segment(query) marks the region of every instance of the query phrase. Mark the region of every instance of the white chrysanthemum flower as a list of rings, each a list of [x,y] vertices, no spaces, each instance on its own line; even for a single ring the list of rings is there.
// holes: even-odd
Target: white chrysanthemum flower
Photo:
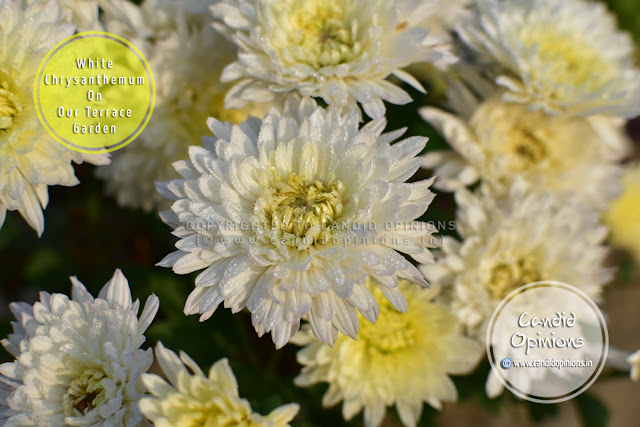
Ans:
[[[151,366],[153,359],[152,350],[139,349],[145,340],[144,333],[156,314],[159,302],[155,294],[149,297],[140,318],[136,317],[141,303],[132,300],[128,282],[119,269],[104,287],[97,298],[93,298],[76,278],[72,277],[72,299],[62,294],[41,293],[40,300],[32,306],[26,303],[13,303],[10,308],[18,321],[12,323],[15,332],[2,342],[6,349],[15,357],[15,361],[0,365],[0,373],[12,381],[10,387],[16,389],[3,404],[10,407],[8,425],[33,426],[116,426],[129,427],[138,426],[143,419],[137,404],[144,390],[140,376]]]
[[[147,210],[169,207],[167,200],[159,195],[153,183],[179,177],[172,166],[175,161],[188,159],[187,146],[199,143],[200,137],[207,132],[206,119],[211,116],[238,124],[247,117],[249,112],[262,116],[267,108],[236,110],[224,110],[224,97],[229,87],[218,80],[224,66],[236,59],[235,47],[211,28],[212,17],[205,7],[202,13],[193,12],[189,4],[182,4],[182,9],[174,2],[157,2],[145,1],[142,6],[133,6],[128,2],[110,2],[122,6],[114,9],[119,14],[107,13],[106,21],[108,28],[115,28],[135,42],[146,48],[148,59],[158,84],[154,113],[145,129],[137,140],[123,149],[113,153],[111,165],[98,168],[97,176],[107,181],[107,192],[115,195],[120,205]],[[147,21],[160,24],[155,27],[144,25]],[[139,28],[131,27],[135,23],[142,23]]]
[[[286,427],[299,411],[299,406],[295,404],[284,405],[272,411],[269,415],[265,416],[253,412],[248,401],[239,396],[237,381],[226,358],[219,360],[211,367],[208,377],[186,353],[180,351],[180,357],[159,343],[156,348],[156,359],[169,382],[156,375],[143,373],[143,380],[147,390],[154,396],[141,399],[139,405],[143,414],[158,427],[194,426],[263,427]]]
[[[272,101],[280,94],[295,91],[304,96],[320,97],[329,105],[349,109],[357,109],[357,103],[361,104],[366,114],[375,119],[383,117],[385,112],[383,100],[395,104],[411,103],[410,95],[385,79],[392,74],[420,90],[425,91],[417,80],[401,69],[414,62],[431,62],[442,68],[455,60],[448,43],[419,25],[434,15],[438,9],[441,0],[280,0],[223,0],[212,7],[213,14],[221,21],[213,25],[231,38],[239,47],[238,60],[226,67],[222,75],[222,81],[238,81],[225,97],[228,108],[239,108],[249,101]]]
[[[158,189],[166,197],[175,200],[171,211],[163,212],[163,220],[175,228],[174,234],[180,238],[177,251],[167,256],[159,265],[171,268],[179,275],[206,268],[196,279],[196,288],[186,301],[185,314],[202,313],[201,321],[209,318],[221,302],[236,313],[246,307],[251,311],[253,324],[259,334],[270,332],[277,347],[285,345],[298,328],[301,317],[306,314],[318,339],[330,344],[336,341],[338,330],[355,339],[358,327],[356,308],[371,322],[377,318],[379,307],[363,282],[368,275],[379,283],[386,297],[402,312],[407,304],[397,285],[398,277],[426,285],[419,271],[396,250],[410,255],[419,262],[432,262],[428,248],[434,227],[413,221],[424,213],[435,195],[429,189],[433,179],[405,184],[420,166],[420,159],[415,157],[426,145],[426,137],[412,137],[390,146],[405,130],[383,134],[385,119],[373,121],[359,130],[357,112],[343,115],[336,109],[323,110],[311,98],[288,98],[282,114],[274,110],[262,120],[251,118],[236,127],[210,118],[209,125],[216,138],[203,137],[204,147],[189,147],[190,161],[176,162],[176,169],[185,178],[158,184]]]
[[[582,0],[476,0],[477,18],[473,24],[467,23],[459,26],[459,32],[465,42],[488,60],[500,66],[502,71],[496,73],[496,82],[508,89],[505,95],[505,100],[529,104],[533,109],[542,109],[548,113],[586,116],[600,113],[627,118],[640,114],[640,70],[634,67],[634,45],[630,36],[618,30],[614,17],[601,2]]]
[[[501,300],[516,288],[539,280],[552,280],[570,284],[580,289],[593,299],[598,300],[603,286],[612,278],[612,272],[603,266],[607,251],[603,244],[607,234],[606,228],[599,223],[599,214],[570,198],[557,199],[549,195],[528,194],[521,182],[516,182],[507,198],[497,198],[483,186],[477,195],[465,190],[456,192],[457,212],[456,226],[462,242],[450,237],[444,237],[441,254],[436,264],[422,266],[422,271],[429,280],[451,291],[453,310],[467,327],[470,335],[484,341],[488,320]]]
[[[364,418],[366,427],[377,427],[382,423],[387,407],[395,404],[404,426],[415,426],[420,417],[424,401],[440,410],[442,401],[451,402],[457,399],[456,388],[448,375],[471,373],[483,353],[483,347],[474,340],[463,336],[455,316],[446,305],[433,300],[436,293],[432,290],[424,289],[403,280],[398,284],[408,299],[408,311],[404,314],[400,313],[386,300],[381,303],[380,316],[376,325],[362,321],[359,337],[355,341],[345,336],[340,336],[334,347],[330,348],[317,341],[308,329],[304,328],[291,341],[306,347],[298,352],[298,360],[304,367],[295,381],[299,386],[307,386],[322,382],[330,383],[323,400],[323,406],[332,406],[343,400],[342,412],[345,419],[349,420],[364,408]],[[383,296],[371,280],[367,280],[370,290],[378,297]]]
[[[445,191],[453,191],[480,181],[492,187],[497,196],[505,196],[516,179],[524,180],[531,193],[554,192],[559,198],[568,195],[576,195],[595,208],[606,209],[610,203],[621,191],[619,182],[621,171],[618,161],[621,149],[615,150],[611,146],[628,147],[628,139],[625,133],[623,120],[598,116],[589,118],[547,115],[540,111],[531,112],[526,106],[503,101],[500,95],[496,95],[479,104],[469,119],[434,108],[428,107],[419,110],[422,117],[437,128],[454,150],[429,152],[424,156],[423,167],[434,170],[438,178],[434,186]]]
[[[73,25],[60,23],[60,10],[54,1],[36,3],[25,7],[21,0],[5,0],[0,5],[0,227],[4,222],[6,211],[18,211],[40,236],[44,229],[43,209],[48,205],[48,185],[72,186],[78,184],[71,162],[81,163],[84,159],[96,164],[108,164],[108,155],[87,155],[67,149],[48,135],[39,121],[33,99],[33,84],[39,64],[51,47],[74,32]]]

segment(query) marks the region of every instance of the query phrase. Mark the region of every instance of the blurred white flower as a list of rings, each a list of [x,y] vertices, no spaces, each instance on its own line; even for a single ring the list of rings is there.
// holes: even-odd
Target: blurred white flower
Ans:
[[[101,26],[98,19],[99,15],[99,0],[55,0],[61,11],[61,21],[72,24],[77,28],[78,32],[87,31],[98,31],[102,30]],[[50,0],[23,0],[28,5],[39,3],[45,3]]]
[[[180,351],[180,357],[159,343],[156,348],[156,359],[169,382],[156,375],[143,373],[143,380],[148,392],[154,396],[140,399],[139,405],[143,414],[158,427],[185,426],[286,427],[295,416],[300,408],[297,404],[287,404],[273,410],[269,415],[265,416],[253,412],[248,401],[239,396],[237,382],[226,358],[219,360],[211,367],[208,377],[186,353]]]
[[[151,366],[153,359],[152,350],[139,349],[145,340],[144,333],[156,314],[159,303],[155,294],[149,297],[140,318],[136,317],[141,303],[132,301],[128,282],[119,269],[104,287],[97,298],[93,298],[76,278],[72,277],[72,299],[63,294],[40,293],[40,301],[32,305],[25,303],[11,303],[11,309],[17,320],[11,323],[15,332],[1,342],[17,360],[0,365],[0,373],[10,380],[9,388],[16,388],[10,396],[0,393],[3,399],[0,404],[8,413],[7,425],[34,426],[138,426],[143,419],[137,404],[144,390],[140,376]]]
[[[640,350],[638,350],[628,356],[627,361],[631,366],[630,369],[630,377],[632,381],[638,382],[640,379]]]
[[[48,185],[72,186],[78,184],[71,162],[80,163],[84,160],[97,164],[105,164],[109,161],[107,155],[84,155],[66,148],[49,136],[39,121],[33,98],[33,85],[40,62],[54,45],[74,32],[74,25],[61,23],[61,11],[55,1],[38,2],[26,7],[21,0],[5,0],[0,5],[0,228],[4,222],[7,210],[19,212],[29,224],[40,236],[44,229],[43,209],[48,205]]]
[[[422,24],[436,14],[441,4],[440,0],[294,0],[223,0],[212,7],[213,15],[220,20],[213,25],[232,40],[239,48],[238,60],[224,69],[222,81],[238,81],[225,97],[228,108],[239,108],[249,101],[272,101],[280,94],[295,91],[304,96],[320,97],[329,105],[347,109],[357,109],[357,103],[361,104],[366,114],[377,120],[386,114],[383,100],[395,104],[411,103],[410,95],[385,79],[392,74],[419,90],[425,91],[418,81],[402,69],[414,62],[431,62],[442,68],[455,61],[447,41],[433,34]]]
[[[480,54],[480,59],[499,65],[499,71],[495,74],[496,82],[508,89],[503,98],[509,101],[529,104],[534,109],[541,109],[549,113],[587,116],[600,113],[627,118],[640,114],[640,71],[634,65],[634,45],[630,36],[618,30],[615,18],[602,2],[583,0],[476,0],[477,13],[476,20],[459,25],[458,31],[464,41]]]
[[[611,201],[620,194],[621,187],[619,182],[622,170],[618,162],[629,144],[624,128],[624,120],[599,116],[589,118],[547,115],[541,111],[532,112],[524,105],[503,101],[499,93],[477,105],[471,117],[462,117],[431,107],[426,107],[419,110],[422,117],[440,131],[454,150],[429,152],[424,156],[423,167],[434,170],[438,178],[435,183],[436,188],[446,191],[453,191],[475,183],[480,180],[491,187],[498,196],[506,195],[516,179],[524,180],[530,193],[554,193],[557,197],[576,196],[595,208],[606,209]],[[457,104],[463,100],[453,100]]]
[[[165,197],[175,200],[171,211],[162,212],[163,221],[175,228],[178,249],[159,263],[181,275],[206,268],[196,279],[196,288],[186,301],[185,314],[202,313],[201,320],[207,320],[222,302],[235,313],[246,307],[251,311],[253,324],[259,335],[270,331],[277,348],[284,346],[299,327],[301,316],[307,316],[317,338],[332,345],[339,331],[356,338],[358,325],[356,309],[372,322],[378,317],[378,305],[364,284],[365,277],[370,276],[379,283],[385,296],[401,311],[406,310],[406,302],[397,286],[398,277],[426,285],[421,274],[399,251],[408,254],[421,263],[433,261],[429,249],[433,227],[413,221],[424,213],[434,197],[429,188],[433,180],[404,183],[418,170],[421,160],[415,157],[426,145],[426,137],[412,137],[390,145],[404,130],[383,134],[385,119],[376,120],[359,129],[357,112],[343,115],[336,109],[322,109],[312,99],[293,96],[287,100],[283,113],[273,110],[262,120],[251,118],[237,126],[210,118],[209,125],[215,137],[203,137],[204,147],[189,147],[190,161],[175,162],[176,169],[185,178],[158,184],[158,189]]]
[[[485,186],[475,195],[464,189],[456,192],[455,198],[457,203],[456,228],[463,242],[446,236],[436,264],[422,266],[421,270],[430,281],[441,285],[451,292],[453,310],[472,336],[484,341],[488,319],[501,300],[518,287],[540,280],[553,280],[573,285],[598,302],[603,287],[612,277],[612,271],[603,265],[608,250],[603,246],[608,230],[599,222],[599,214],[571,198],[557,199],[548,194],[529,194],[522,182],[515,182],[507,198],[497,198]]]
[[[153,183],[179,177],[172,165],[175,161],[188,159],[187,146],[198,144],[201,136],[207,133],[206,119],[212,117],[238,124],[251,113],[261,116],[266,113],[267,107],[255,108],[252,104],[241,110],[224,110],[224,97],[230,86],[219,82],[223,66],[236,59],[235,47],[211,27],[212,17],[206,8],[199,9],[184,3],[146,1],[140,6],[131,5],[128,1],[112,1],[109,9],[105,19],[107,27],[127,36],[136,44],[143,46],[157,82],[156,101],[153,116],[139,137],[126,147],[113,153],[111,164],[97,169],[97,176],[105,180],[107,193],[115,195],[120,205],[149,211],[159,207],[165,209],[169,207],[167,200],[159,195]]]
[[[297,385],[308,386],[325,381],[330,385],[323,399],[324,407],[332,406],[343,400],[342,412],[345,419],[349,420],[363,409],[365,425],[369,427],[378,427],[382,422],[388,407],[395,404],[403,424],[408,427],[416,426],[421,416],[423,401],[440,410],[442,401],[452,402],[457,399],[456,389],[448,374],[470,374],[484,353],[483,348],[477,341],[464,337],[456,318],[447,305],[434,301],[435,292],[401,280],[399,286],[408,300],[407,313],[400,313],[387,301],[381,298],[380,316],[376,324],[361,321],[361,328],[357,341],[345,336],[339,337],[333,349],[316,340],[308,328],[304,328],[292,339],[294,343],[307,346],[298,352],[298,360],[304,367],[295,381]],[[367,280],[368,288],[378,297],[383,297],[371,279]]]

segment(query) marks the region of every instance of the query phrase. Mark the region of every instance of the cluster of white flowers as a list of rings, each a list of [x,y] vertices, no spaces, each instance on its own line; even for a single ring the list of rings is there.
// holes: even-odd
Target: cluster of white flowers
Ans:
[[[300,345],[298,386],[329,383],[322,405],[329,407],[341,402],[346,421],[363,411],[366,427],[380,427],[389,407],[395,406],[404,426],[417,426],[425,402],[437,409],[458,398],[451,376],[471,373],[481,359],[488,320],[498,305],[510,292],[533,281],[550,280],[571,283],[599,302],[613,274],[606,264],[608,228],[621,246],[637,252],[637,168],[622,164],[632,147],[624,129],[628,119],[640,114],[640,70],[634,65],[633,44],[603,4],[585,0],[189,0],[0,0],[0,227],[7,211],[18,210],[40,236],[43,230],[48,185],[77,185],[71,161],[101,164],[96,173],[121,206],[154,211],[173,229],[176,249],[157,264],[181,275],[200,271],[184,307],[184,315],[199,314],[202,322],[213,316],[221,303],[235,314],[247,308],[257,335],[270,334],[277,350],[290,343]],[[141,348],[160,302],[151,295],[140,316],[124,275],[118,270],[96,299],[73,277],[72,297],[43,292],[36,304],[12,303],[14,332],[2,343],[15,360],[0,365],[0,422],[10,426],[135,426],[150,422],[158,426],[287,426],[300,410],[297,404],[284,405],[263,417],[241,395],[227,359],[216,361],[207,376],[184,351],[178,355],[158,343],[155,354],[163,376],[146,373],[153,362],[153,350]],[[155,113],[136,141],[110,157],[83,155],[55,143],[38,123],[31,88],[40,61],[54,44],[75,32],[102,28],[131,40],[149,60],[158,85]],[[402,137],[408,129],[387,130],[386,103],[401,105],[413,102],[403,85],[425,92],[422,84],[406,70],[425,63],[446,82],[446,102],[418,109],[421,117],[442,134],[451,149],[425,152],[426,136]],[[435,238],[436,228],[423,220],[435,196],[431,189],[454,193],[457,237]],[[485,389],[490,397],[497,396],[503,388],[491,375]],[[629,355],[633,379],[639,379],[640,355]]]

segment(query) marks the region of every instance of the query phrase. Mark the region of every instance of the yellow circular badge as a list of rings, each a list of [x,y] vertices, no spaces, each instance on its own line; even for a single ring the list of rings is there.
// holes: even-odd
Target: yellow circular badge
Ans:
[[[46,56],[40,66],[35,80],[34,95],[38,116],[48,132],[60,143],[71,149],[86,153],[104,153],[122,148],[137,137],[142,131],[150,119],[155,104],[155,84],[150,66],[140,51],[125,39],[115,34],[91,31],[76,34],[58,43]]]

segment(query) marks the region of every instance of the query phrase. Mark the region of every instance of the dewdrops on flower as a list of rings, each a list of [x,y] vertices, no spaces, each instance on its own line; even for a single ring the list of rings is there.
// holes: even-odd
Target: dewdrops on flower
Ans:
[[[605,223],[609,227],[611,242],[615,245],[629,251],[636,260],[640,261],[640,165],[634,164],[628,166],[625,170],[622,181],[623,193],[619,198],[612,202],[608,211],[604,216]]]
[[[97,175],[106,181],[107,193],[115,195],[120,205],[149,211],[169,207],[167,200],[159,195],[153,182],[179,177],[172,166],[174,162],[188,158],[187,149],[189,145],[199,144],[200,136],[207,133],[206,118],[211,117],[238,124],[250,114],[262,116],[268,108],[250,105],[241,110],[224,110],[224,97],[230,86],[218,81],[224,65],[233,61],[236,57],[235,47],[215,31],[211,26],[212,17],[207,9],[184,3],[145,1],[140,7],[126,2],[126,7],[117,2],[110,4],[122,6],[113,10],[109,7],[106,20],[108,28],[128,36],[135,43],[143,46],[157,82],[156,101],[153,115],[141,135],[126,147],[113,153],[111,164],[98,169]],[[134,26],[133,23],[149,21],[149,25]]]
[[[457,205],[456,228],[463,241],[450,237],[444,237],[441,254],[437,257],[437,263],[423,266],[421,270],[429,280],[450,290],[453,310],[467,328],[469,335],[484,340],[488,320],[499,303],[512,291],[527,284],[542,280],[560,281],[577,287],[595,300],[599,300],[603,286],[612,278],[612,271],[603,265],[608,250],[603,246],[607,233],[606,228],[599,223],[599,213],[570,198],[557,199],[549,195],[528,194],[521,182],[515,182],[507,198],[498,198],[484,186],[476,195],[461,189],[455,195]]]
[[[75,186],[78,182],[71,163],[86,160],[96,164],[108,163],[107,155],[85,155],[68,149],[57,142],[47,133],[39,121],[33,98],[33,84],[39,64],[51,47],[74,32],[74,26],[62,23],[61,12],[56,2],[37,2],[29,6],[18,0],[7,0],[0,3],[0,227],[4,222],[7,211],[18,211],[32,228],[41,236],[44,229],[43,209],[48,205],[48,185]]]
[[[299,386],[308,386],[322,382],[328,383],[329,387],[323,398],[323,406],[328,407],[343,401],[342,412],[345,419],[350,420],[363,409],[365,426],[376,427],[382,423],[388,406],[395,405],[403,424],[408,427],[415,426],[420,418],[424,401],[439,410],[444,402],[454,402],[457,398],[456,388],[448,375],[455,374],[468,374],[473,370],[483,354],[483,348],[478,342],[464,336],[454,315],[448,306],[433,300],[437,293],[431,289],[425,289],[403,280],[398,284],[408,301],[408,308],[405,314],[399,312],[387,301],[383,299],[380,290],[370,278],[366,280],[368,287],[380,301],[380,315],[376,324],[365,322],[361,316],[360,330],[357,341],[341,334],[332,349],[315,339],[309,328],[303,328],[291,342],[306,346],[298,352],[298,361],[304,366],[301,373],[295,380]]]
[[[159,302],[155,294],[149,297],[138,319],[139,301],[133,302],[127,280],[117,269],[114,276],[104,287],[97,298],[92,297],[76,278],[72,278],[72,299],[63,294],[41,293],[40,300],[32,306],[26,303],[12,303],[11,309],[17,319],[12,324],[14,332],[1,342],[16,360],[0,365],[0,373],[11,381],[10,387],[16,390],[9,396],[0,392],[0,407],[8,407],[8,425],[88,426],[103,425],[132,427],[141,424],[142,416],[137,405],[144,390],[140,376],[151,366],[153,359],[152,351],[139,348],[145,341],[144,333],[151,323],[158,309]],[[0,379],[1,390],[7,381]]]
[[[629,118],[640,114],[640,71],[634,65],[634,45],[630,36],[617,28],[615,18],[601,2],[582,0],[476,0],[477,12],[476,20],[459,25],[458,31],[465,42],[479,54],[479,60],[497,65],[500,70],[494,74],[496,82],[506,88],[505,100],[529,104],[534,109],[541,109],[549,113],[587,116],[600,113]]]
[[[432,226],[414,221],[425,212],[435,195],[429,189],[433,179],[405,183],[419,168],[421,160],[415,156],[425,147],[426,137],[411,137],[391,145],[405,130],[384,133],[385,119],[372,121],[360,130],[357,111],[344,116],[335,108],[324,110],[311,99],[294,96],[287,100],[283,113],[273,110],[262,120],[251,118],[237,126],[210,118],[209,125],[215,137],[203,137],[203,145],[189,148],[190,161],[176,162],[176,169],[185,178],[158,184],[159,192],[174,201],[171,211],[162,212],[163,220],[175,229],[177,251],[168,255],[159,265],[173,268],[174,273],[183,274],[205,269],[196,279],[196,287],[185,304],[185,314],[201,314],[201,320],[207,320],[222,302],[235,313],[247,307],[252,314],[252,323],[260,335],[270,332],[278,349],[285,345],[298,328],[302,316],[307,316],[315,335],[323,342],[334,344],[338,331],[355,338],[358,330],[357,309],[371,322],[378,317],[378,305],[364,282],[368,275],[377,281],[386,297],[402,312],[407,303],[397,285],[398,277],[426,285],[422,275],[400,252],[407,254],[419,262],[431,262]]]
[[[248,401],[239,396],[237,381],[226,358],[219,360],[211,367],[208,377],[186,353],[180,352],[179,356],[159,343],[156,348],[156,359],[169,382],[156,375],[143,373],[143,381],[148,391],[152,396],[141,399],[139,405],[143,414],[158,427],[181,426],[273,427],[286,427],[299,411],[298,404],[287,404],[273,410],[269,415],[265,416],[253,412]]]
[[[435,0],[420,1],[412,0],[387,1],[383,0],[289,0],[279,1],[263,0],[223,0],[212,6],[213,15],[220,21],[213,24],[239,47],[238,60],[226,67],[222,75],[222,81],[236,81],[226,98],[226,106],[237,109],[250,101],[262,102],[272,101],[281,94],[294,91],[302,95],[322,98],[327,104],[346,109],[357,109],[357,104],[361,104],[366,114],[376,120],[385,115],[384,101],[394,104],[406,104],[412,101],[406,92],[385,79],[391,74],[424,92],[419,82],[401,69],[415,62],[430,62],[442,68],[455,61],[447,40],[430,32],[426,26],[420,25],[435,15],[442,2]]]
[[[547,115],[541,111],[530,111],[527,106],[503,101],[501,95],[497,94],[476,105],[470,118],[459,116],[431,107],[422,108],[419,114],[443,134],[453,150],[431,152],[425,155],[423,167],[434,169],[438,178],[434,186],[445,191],[453,191],[473,184],[480,180],[493,189],[497,197],[506,195],[516,179],[523,180],[527,185],[529,193],[555,193],[558,197],[577,196],[594,208],[605,209],[621,190],[619,183],[621,168],[617,161],[628,144],[623,125],[619,120],[602,117],[589,118]],[[607,131],[605,140],[602,133]],[[457,104],[462,99],[454,99]]]

